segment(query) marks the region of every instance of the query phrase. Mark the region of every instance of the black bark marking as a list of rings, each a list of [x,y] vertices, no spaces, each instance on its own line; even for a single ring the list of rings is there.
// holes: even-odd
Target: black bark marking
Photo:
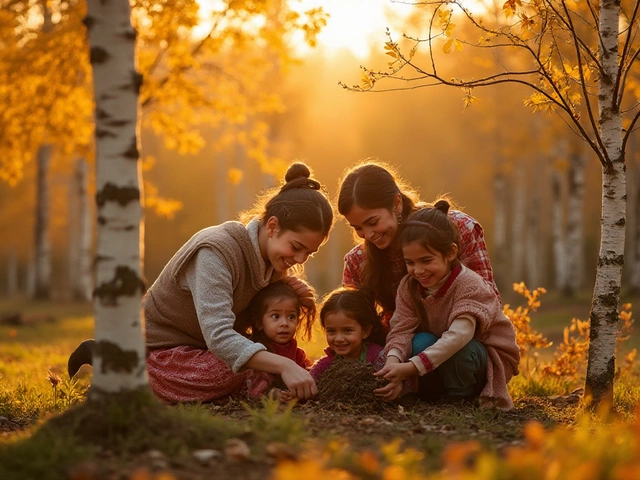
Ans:
[[[139,157],[139,152],[137,146],[137,141],[135,137],[134,137],[129,147],[123,154],[124,157],[130,159],[137,161]]]
[[[92,47],[90,51],[90,62],[92,65],[105,63],[109,58],[109,54],[104,48],[100,47]]]
[[[124,350],[119,346],[114,343],[106,341],[100,341],[95,343],[94,355],[101,357],[101,371],[104,375],[109,372],[131,373],[139,363],[139,357],[136,351],[132,351]]]
[[[104,111],[103,109],[97,108],[96,109],[96,119],[98,119],[102,120],[108,118],[109,118],[109,114]]]
[[[144,280],[139,277],[135,271],[125,266],[117,266],[114,278],[107,282],[103,283],[94,289],[94,297],[98,297],[103,305],[117,305],[117,299],[122,296],[134,296],[138,292],[145,293],[146,287]]]
[[[103,216],[98,216],[97,219],[97,223],[100,225],[105,225],[107,223],[107,219]]]
[[[132,28],[128,30],[123,34],[123,37],[126,39],[132,40],[135,40],[137,36],[137,33],[135,29]]]
[[[114,138],[117,136],[108,130],[104,129],[96,128],[95,133],[97,138],[102,138],[109,137]]]
[[[117,202],[123,207],[133,201],[140,201],[140,192],[139,188],[126,186],[124,187],[119,187],[108,182],[96,195],[96,202],[99,207],[103,207],[106,202],[111,201]]]
[[[615,225],[620,226],[624,226],[626,223],[626,221],[624,217],[622,218],[620,218],[616,223],[615,221]]]
[[[611,258],[607,257],[600,257],[598,261],[598,266],[600,267],[606,265],[612,265],[623,266],[624,262],[624,255],[618,255],[616,256]]]
[[[96,20],[95,18],[88,15],[86,16],[85,16],[82,22],[89,31],[95,24],[96,22]]]
[[[135,71],[132,73],[133,79],[134,91],[139,95],[140,90],[143,83],[143,75]]]
[[[129,120],[119,120],[115,119],[113,120],[109,120],[105,121],[105,125],[118,128],[127,125],[131,123]]]

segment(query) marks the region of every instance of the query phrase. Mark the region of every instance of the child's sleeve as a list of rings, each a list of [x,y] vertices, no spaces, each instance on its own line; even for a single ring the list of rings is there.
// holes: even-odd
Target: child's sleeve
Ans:
[[[296,358],[295,360],[298,365],[308,370],[311,366],[312,362],[307,358],[306,353],[303,349],[297,347],[296,352]]]
[[[396,309],[391,320],[391,329],[387,337],[387,341],[384,352],[388,355],[393,354],[398,357],[403,362],[410,356],[412,347],[412,340],[420,323],[420,318],[414,307],[410,294],[408,284],[409,277],[408,275],[403,278],[398,289],[396,300]]]
[[[416,367],[421,376],[432,371],[452,356],[467,344],[474,336],[476,324],[476,319],[470,315],[463,315],[454,320],[447,331],[432,345],[417,355],[409,359]]]

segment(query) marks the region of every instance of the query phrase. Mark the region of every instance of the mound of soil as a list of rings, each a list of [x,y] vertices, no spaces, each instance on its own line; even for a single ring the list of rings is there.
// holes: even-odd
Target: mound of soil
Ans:
[[[351,409],[356,406],[359,413],[373,413],[391,408],[395,409],[394,405],[384,401],[375,396],[373,391],[387,384],[387,380],[373,376],[373,367],[369,364],[364,364],[359,361],[339,358],[333,361],[317,383],[318,393],[316,399],[319,406],[323,408],[341,408]]]

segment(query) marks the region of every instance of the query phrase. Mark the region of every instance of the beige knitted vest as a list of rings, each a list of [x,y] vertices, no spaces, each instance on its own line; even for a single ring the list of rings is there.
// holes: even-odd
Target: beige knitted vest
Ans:
[[[143,301],[146,330],[146,344],[148,349],[167,348],[184,345],[207,349],[199,323],[194,303],[189,288],[179,286],[178,280],[180,272],[200,248],[211,248],[224,260],[232,276],[233,292],[233,313],[237,314],[243,310],[258,291],[282,275],[276,273],[269,279],[264,279],[257,254],[245,225],[235,221],[229,221],[217,226],[205,228],[197,233],[181,247],[169,261],[147,293]]]

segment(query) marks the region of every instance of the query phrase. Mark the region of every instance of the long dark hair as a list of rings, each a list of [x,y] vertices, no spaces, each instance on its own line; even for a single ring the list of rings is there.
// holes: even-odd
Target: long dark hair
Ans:
[[[302,162],[292,163],[285,175],[283,184],[264,193],[250,210],[241,213],[240,218],[245,223],[257,216],[264,223],[273,216],[277,218],[280,229],[284,231],[290,230],[298,232],[302,229],[307,229],[314,232],[321,232],[326,239],[333,224],[333,209],[320,183],[312,177],[310,168]]]
[[[448,216],[448,212],[452,205],[452,201],[446,197],[441,197],[434,202],[433,206],[420,209],[411,214],[404,223],[399,234],[401,247],[416,241],[429,251],[438,253],[445,257],[451,253],[452,245],[456,244],[458,253],[460,252],[460,235],[456,223]],[[421,302],[420,283],[411,277],[408,282],[410,293],[415,307],[420,316],[425,320],[425,313]],[[460,263],[457,258],[453,260],[453,264]]]
[[[391,211],[399,193],[402,200],[402,209],[399,220],[403,221],[420,205],[417,193],[403,181],[391,166],[372,159],[368,159],[345,172],[341,181],[338,202],[338,212],[345,217],[355,205],[365,209],[376,209],[383,208]],[[376,300],[385,310],[394,311],[396,292],[389,281],[391,268],[387,252],[376,247],[371,241],[365,240],[364,245],[366,260],[362,272],[362,283],[376,292]],[[388,248],[397,248],[397,240]]]
[[[297,308],[298,322],[296,328],[296,332],[301,332],[301,338],[304,340],[310,340],[313,326],[317,313],[315,302],[310,306],[302,305],[299,300],[299,298],[291,286],[282,280],[271,283],[260,290],[253,298],[245,310],[239,314],[234,327],[237,331],[253,340],[253,341],[262,343],[269,348],[269,342],[263,331],[257,328],[261,326],[263,316],[267,311],[270,304],[275,300],[285,298],[295,300]]]
[[[368,338],[369,341],[381,345],[385,345],[386,335],[381,320],[381,316],[376,308],[376,300],[372,291],[367,288],[358,289],[350,287],[341,287],[329,293],[323,300],[320,310],[320,321],[323,328],[325,327],[325,320],[327,315],[342,311],[346,316],[355,320],[364,329],[371,327],[371,332]]]

